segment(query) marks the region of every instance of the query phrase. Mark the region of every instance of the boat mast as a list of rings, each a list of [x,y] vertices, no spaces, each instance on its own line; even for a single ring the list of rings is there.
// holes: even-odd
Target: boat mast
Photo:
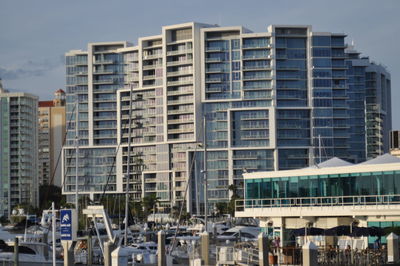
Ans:
[[[203,123],[203,136],[204,154],[203,163],[204,191],[204,202],[205,222],[205,231],[207,231],[208,215],[208,190],[207,171],[207,145],[206,126],[206,117],[204,114]]]
[[[76,95],[75,115],[75,142],[76,148],[75,153],[76,151],[75,158],[75,204],[76,214],[78,218],[79,216],[79,212],[78,185],[78,173],[79,169],[78,165],[79,149],[79,144],[78,125],[78,113],[79,115],[78,106],[78,95]]]
[[[133,91],[133,86],[134,85],[130,84],[130,106],[129,110],[128,129],[128,144],[127,163],[127,167],[126,184],[126,188],[125,209],[125,218],[124,237],[124,241],[125,247],[127,244],[128,222],[129,214],[128,210],[129,200],[129,189],[130,169],[130,162],[131,142],[131,131],[132,111]]]
[[[55,266],[56,266],[56,214],[55,205],[53,201],[52,204],[52,265]]]

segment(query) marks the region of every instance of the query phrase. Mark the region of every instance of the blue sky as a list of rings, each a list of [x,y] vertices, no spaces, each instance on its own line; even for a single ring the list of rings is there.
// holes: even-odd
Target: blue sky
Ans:
[[[159,34],[161,30],[161,26],[191,21],[201,22],[225,26],[242,25],[256,32],[266,31],[266,27],[271,24],[301,24],[312,25],[314,31],[338,32],[348,34],[347,43],[354,41],[357,50],[368,56],[377,63],[381,63],[388,67],[392,78],[393,128],[400,129],[400,106],[396,100],[400,98],[399,81],[400,62],[398,48],[400,41],[400,0],[334,0],[277,0],[273,1],[265,0],[197,0],[176,0],[172,1],[164,0],[143,1],[133,0],[70,0],[66,1],[44,0],[0,0],[0,76],[3,80],[3,86],[9,89],[29,92],[40,96],[43,100],[52,99],[52,94],[56,89],[65,87],[64,53],[73,49],[86,49],[88,42],[126,40],[136,43],[138,37]]]

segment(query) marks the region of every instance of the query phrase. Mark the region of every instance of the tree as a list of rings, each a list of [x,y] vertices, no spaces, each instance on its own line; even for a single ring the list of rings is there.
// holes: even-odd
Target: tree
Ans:
[[[156,208],[156,204],[159,203],[159,198],[154,194],[150,194],[152,195],[146,196],[143,199],[143,207],[145,219],[147,219],[148,215],[150,214],[152,210]]]
[[[222,215],[227,213],[228,211],[228,203],[224,202],[217,202],[215,205],[217,211],[217,215]]]
[[[234,217],[235,211],[235,204],[236,200],[240,199],[240,197],[237,192],[237,186],[235,184],[231,184],[228,188],[231,192],[232,190],[232,194],[230,202],[228,204],[228,211],[231,216]]]
[[[61,188],[57,186],[51,185],[40,185],[39,190],[39,209],[41,210],[48,209],[53,201],[55,204],[55,209],[59,209],[62,202],[62,197]]]

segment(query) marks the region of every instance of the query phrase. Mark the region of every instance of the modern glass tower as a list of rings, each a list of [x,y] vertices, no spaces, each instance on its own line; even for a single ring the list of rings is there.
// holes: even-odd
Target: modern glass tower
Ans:
[[[161,210],[186,202],[188,210],[196,213],[203,205],[203,151],[207,146],[208,203],[211,208],[216,202],[229,200],[232,194],[228,187],[235,184],[239,194],[243,193],[242,172],[292,169],[306,167],[335,156],[353,162],[361,162],[367,158],[366,143],[366,80],[368,60],[361,66],[357,66],[358,54],[346,53],[345,34],[313,32],[311,26],[269,26],[266,32],[254,33],[243,27],[224,27],[195,23],[163,26],[161,35],[139,38],[137,45],[133,46],[125,42],[89,44],[88,51],[72,51],[67,54],[67,113],[71,118],[64,158],[65,179],[64,193],[73,195],[75,187],[75,129],[74,106],[78,101],[79,163],[80,190],[95,197],[103,193],[124,193],[129,172],[130,191],[134,200],[153,195],[159,198]],[[385,112],[390,112],[389,101],[385,101]],[[131,136],[131,147],[128,153],[129,132]],[[203,132],[206,132],[207,143],[203,143]],[[390,86],[386,85],[386,95],[390,94]],[[206,126],[204,131],[203,124],[204,117]]]
[[[0,216],[9,217],[13,209],[20,205],[38,207],[38,106],[38,97],[27,93],[11,92],[4,90],[0,81]]]

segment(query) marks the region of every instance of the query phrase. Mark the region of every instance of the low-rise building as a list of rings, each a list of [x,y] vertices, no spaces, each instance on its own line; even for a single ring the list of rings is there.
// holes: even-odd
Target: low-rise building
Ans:
[[[359,164],[352,164],[337,158],[333,158],[318,165],[302,169],[270,172],[257,172],[244,174],[245,184],[244,200],[237,201],[235,216],[240,217],[254,217],[260,219],[260,225],[267,229],[276,231],[275,234],[280,234],[283,241],[287,241],[290,236],[287,232],[291,230],[306,227],[316,227],[326,229],[342,225],[348,225],[388,227],[400,225],[400,158],[386,154]]]

